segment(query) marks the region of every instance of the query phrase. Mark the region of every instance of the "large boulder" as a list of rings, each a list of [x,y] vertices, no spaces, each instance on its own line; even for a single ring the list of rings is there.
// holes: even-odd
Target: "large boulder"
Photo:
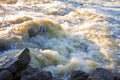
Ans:
[[[88,80],[114,80],[113,75],[111,72],[106,69],[102,68],[97,68],[91,72],[88,78]]]
[[[71,76],[70,76],[69,80],[87,80],[88,76],[89,75],[84,72],[80,70],[72,72]]]
[[[26,48],[24,49],[20,52],[13,54],[12,54],[8,56],[6,54],[5,58],[0,58],[0,62],[2,62],[0,65],[0,71],[2,69],[6,69],[12,72],[13,73],[15,73],[20,70],[24,68],[26,68],[29,63],[31,58],[30,59],[29,49]]]
[[[1,71],[6,70],[12,73],[14,77],[20,73],[25,69],[26,69],[26,68],[28,65],[30,61],[30,58],[29,49],[26,48],[24,49],[20,52],[14,54],[10,54],[8,57],[8,55],[4,56],[1,58],[0,59],[0,63],[1,61],[0,66],[0,72],[1,74],[5,75],[7,74],[5,74]],[[1,78],[3,77],[2,76],[0,76],[0,80],[5,80]],[[5,77],[7,78],[8,76]],[[8,79],[6,79],[4,79],[6,80]]]
[[[26,69],[26,70],[22,72],[21,76],[21,80],[53,80],[51,72],[47,71],[40,71],[39,69],[35,68],[30,68]]]

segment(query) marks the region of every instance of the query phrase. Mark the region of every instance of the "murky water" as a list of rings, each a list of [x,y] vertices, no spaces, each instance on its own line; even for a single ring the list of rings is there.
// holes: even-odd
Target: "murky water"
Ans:
[[[63,0],[56,0],[52,1],[50,0],[46,2],[41,3],[36,3],[35,1],[31,1],[31,2],[19,0],[17,3],[13,4],[0,4],[0,21],[2,21],[0,31],[0,38],[9,40],[12,42],[11,46],[11,50],[5,51],[0,53],[2,57],[3,56],[9,55],[13,53],[14,54],[22,49],[26,47],[30,49],[31,59],[32,59],[30,65],[41,69],[50,71],[53,73],[54,77],[63,77],[63,80],[66,80],[66,76],[71,72],[75,70],[80,69],[86,72],[88,72],[98,67],[101,67],[109,69],[115,69],[120,70],[120,30],[120,1],[118,0]]]

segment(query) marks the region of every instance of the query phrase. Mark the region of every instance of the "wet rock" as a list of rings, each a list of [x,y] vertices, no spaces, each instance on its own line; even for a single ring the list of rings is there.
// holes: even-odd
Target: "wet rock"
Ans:
[[[96,70],[92,71],[89,76],[88,79],[89,80],[115,80],[113,78],[113,74],[109,71],[103,68],[96,68]]]
[[[28,29],[28,31],[29,37],[33,37],[37,35],[38,33],[39,32],[34,32],[36,31],[32,28]]]
[[[1,52],[7,50],[9,50],[11,47],[11,42],[9,40],[1,39],[0,40],[0,50]]]
[[[21,52],[14,54],[8,55],[10,56],[7,55],[2,58],[0,58],[0,63],[1,61],[0,66],[0,70],[4,70],[2,69],[7,70],[8,70],[14,74],[18,73],[17,72],[22,70],[26,68],[28,65],[30,61],[30,58],[29,49],[26,48],[21,51]]]
[[[53,80],[51,72],[47,71],[40,71],[39,69],[35,68],[29,68],[24,71],[23,72],[21,75],[21,80]]]
[[[115,73],[114,76],[114,80],[120,80],[120,73]]]
[[[117,62],[117,63],[115,67],[113,67],[115,68],[111,70],[112,74],[113,72],[114,80],[120,80],[120,66],[119,68],[120,64],[120,61],[119,60],[115,62]]]
[[[3,70],[1,71],[0,72],[0,80],[13,80],[13,76],[11,72],[7,70]]]
[[[35,76],[40,76],[40,80],[53,80],[51,72],[47,71],[41,71],[40,73]],[[37,78],[37,80],[38,80],[38,79]]]
[[[89,75],[84,72],[80,70],[77,71],[74,71],[71,75],[69,79],[70,80],[87,80],[88,76]]]

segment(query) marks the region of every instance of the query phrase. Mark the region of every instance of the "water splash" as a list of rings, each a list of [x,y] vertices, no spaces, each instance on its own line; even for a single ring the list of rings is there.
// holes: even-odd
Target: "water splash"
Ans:
[[[37,67],[41,69],[47,70],[52,72],[54,77],[59,78],[61,77],[62,80],[64,80],[68,78],[70,72],[75,71],[73,70],[81,69],[84,71],[88,72],[93,69],[97,67],[102,67],[110,69],[114,69],[119,66],[118,65],[117,63],[120,59],[119,53],[120,51],[119,45],[120,47],[119,32],[119,15],[120,9],[118,0],[114,1],[102,0],[97,0],[93,2],[92,0],[85,0],[87,1],[81,0],[72,0],[68,1],[64,0],[59,0],[51,1],[48,3],[43,4],[43,3],[38,4],[30,3],[28,4],[23,1],[19,0],[21,1],[21,3],[17,2],[16,4],[12,5],[7,5],[5,4],[1,6],[6,7],[8,7],[6,9],[8,13],[6,17],[5,18],[6,22],[10,23],[10,26],[6,26],[5,28],[0,28],[0,38],[4,38],[4,39],[8,38],[14,43],[13,47],[17,47],[15,48],[4,52],[4,56],[7,54],[15,53],[25,47],[29,48],[30,49],[31,59],[30,65],[34,67]],[[14,20],[13,17],[17,17]],[[2,18],[1,15],[0,18]]]

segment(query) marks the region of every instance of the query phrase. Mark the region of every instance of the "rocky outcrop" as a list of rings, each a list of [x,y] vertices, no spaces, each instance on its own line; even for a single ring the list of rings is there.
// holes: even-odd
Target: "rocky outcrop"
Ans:
[[[26,48],[24,49],[20,52],[15,54],[13,54],[9,56],[8,56],[5,58],[0,59],[0,60],[2,63],[0,65],[0,69],[6,69],[12,72],[13,73],[15,73],[20,70],[26,67],[27,67],[28,63],[29,65],[30,59],[29,49]]]
[[[69,80],[87,80],[88,76],[89,75],[84,72],[80,70],[72,72],[71,76],[70,76]]]
[[[88,80],[114,80],[113,75],[111,72],[106,69],[102,68],[96,68],[95,70],[91,72],[88,78]]]
[[[53,80],[53,78],[51,72],[47,71],[41,71],[37,68],[33,68],[28,65],[31,59],[30,56],[29,51],[30,50],[26,48],[24,49],[20,52],[15,54],[8,55],[6,58],[0,58],[0,63],[1,61],[0,66],[0,80]]]
[[[51,72],[47,71],[40,71],[39,69],[35,68],[30,68],[26,69],[26,70],[22,72],[21,76],[21,80],[53,80]]]
[[[1,62],[0,65],[0,80],[9,80],[9,76],[14,76],[14,78],[17,79],[15,76],[19,74],[17,73],[19,73],[25,69],[28,65],[30,61],[30,58],[29,49],[26,48],[24,49],[20,52],[15,54],[11,54],[11,55],[4,57],[6,58],[1,58],[0,61]],[[2,76],[3,74],[4,76],[5,77]],[[8,76],[5,76],[6,75]]]

